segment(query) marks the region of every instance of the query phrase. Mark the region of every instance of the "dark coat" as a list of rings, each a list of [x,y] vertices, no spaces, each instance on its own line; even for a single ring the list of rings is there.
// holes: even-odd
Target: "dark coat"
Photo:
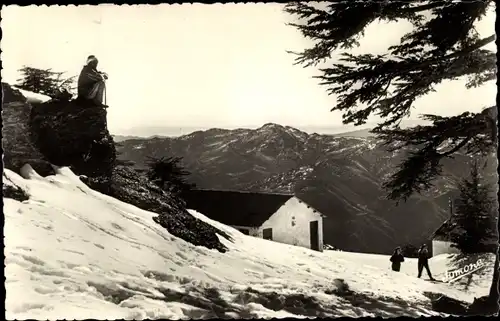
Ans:
[[[394,253],[391,257],[390,260],[392,263],[392,270],[397,271],[399,271],[401,266],[401,263],[404,262],[404,257],[402,254],[398,254]]]
[[[427,249],[419,249],[418,254],[418,263],[420,264],[424,264],[428,263],[429,255],[429,253]]]

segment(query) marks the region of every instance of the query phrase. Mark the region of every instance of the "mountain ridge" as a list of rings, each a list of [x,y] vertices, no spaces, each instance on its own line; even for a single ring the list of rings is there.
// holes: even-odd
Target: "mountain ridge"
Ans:
[[[234,130],[242,129],[245,130],[254,130],[263,126],[261,125],[243,125],[239,126],[213,126],[209,127],[205,126],[141,126],[124,129],[114,129],[114,136],[121,137],[130,136],[128,137],[148,138],[156,136],[169,137],[178,137],[188,135],[193,132],[210,130],[211,129]],[[311,126],[283,125],[289,127],[296,128],[309,134],[318,133],[328,135],[340,135],[348,133],[355,133],[361,131],[368,131],[374,128],[377,124],[372,122],[370,123],[358,126],[350,125],[336,125],[332,126],[320,125]],[[407,119],[402,121],[400,125],[402,128],[411,127],[418,125],[424,125],[430,122],[418,119]]]
[[[201,188],[275,192],[292,192],[327,216],[324,226],[325,243],[347,251],[388,254],[395,247],[410,243],[416,245],[429,241],[430,236],[449,216],[448,199],[456,196],[455,183],[468,169],[469,157],[458,153],[454,159],[444,159],[443,164],[443,176],[437,179],[434,188],[422,195],[415,195],[407,202],[397,206],[385,199],[386,192],[382,189],[383,180],[388,178],[405,156],[408,151],[388,152],[375,137],[354,137],[317,134],[309,134],[289,126],[268,123],[256,129],[237,129],[233,130],[213,129],[198,131],[176,138],[137,139],[121,142],[118,148],[120,158],[133,161],[138,168],[143,168],[146,157],[176,156],[182,157],[184,166],[191,172],[190,181]]]

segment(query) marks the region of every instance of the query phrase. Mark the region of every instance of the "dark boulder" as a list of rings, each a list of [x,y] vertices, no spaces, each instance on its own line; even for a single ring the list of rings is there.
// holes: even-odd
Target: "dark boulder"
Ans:
[[[130,168],[123,166],[117,166],[113,171],[110,178],[102,178],[82,177],[81,180],[91,188],[105,194],[145,210],[159,214],[152,219],[160,225],[168,230],[171,234],[195,245],[199,246],[203,246],[223,252],[227,250],[225,246],[221,244],[216,234],[229,239],[227,234],[204,222],[192,216],[185,208],[185,204],[177,197],[162,190],[138,172]]]
[[[29,120],[31,115],[32,107],[27,101],[25,97],[17,90],[13,88],[8,84],[2,83],[3,98],[2,107],[2,146],[4,154],[4,167],[17,172],[26,164],[30,164],[40,175],[45,176],[55,174],[51,165],[38,149],[34,143],[32,138]]]
[[[88,102],[76,100],[71,101],[59,100],[52,100],[44,103],[35,105],[31,113],[30,121],[33,140],[40,151],[50,163],[59,166],[69,166],[75,173],[92,177],[103,176],[110,176],[116,160],[116,153],[114,141],[107,129],[106,110],[94,106]]]
[[[14,102],[26,103],[27,101],[26,97],[18,90],[14,88],[12,88],[9,84],[5,83],[2,82],[2,95],[3,95],[2,99],[2,103],[4,104],[8,104]]]
[[[498,300],[498,294],[493,296],[484,296],[479,298],[475,298],[472,304],[468,306],[467,315],[472,316],[488,316],[497,315],[500,306]]]
[[[463,316],[467,315],[467,305],[466,303],[439,293],[429,292],[423,292],[424,295],[428,297],[431,301],[432,309],[437,312],[441,312],[455,316]]]

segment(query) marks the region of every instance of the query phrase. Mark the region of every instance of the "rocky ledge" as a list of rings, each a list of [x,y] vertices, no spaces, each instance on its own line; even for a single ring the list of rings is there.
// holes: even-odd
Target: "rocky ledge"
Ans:
[[[27,163],[31,165],[37,172],[44,176],[54,174],[53,168],[50,164],[34,144],[31,137],[30,118],[32,107],[21,93],[8,85],[2,82],[3,99],[2,108],[2,144],[4,155],[4,167],[17,172]]]
[[[91,176],[110,176],[116,160],[116,153],[114,141],[107,129],[107,123],[106,119],[107,113],[105,109],[95,107],[86,102],[77,100],[67,101],[57,101],[53,100],[35,106],[32,110],[30,120],[33,142],[50,163],[59,166],[70,166],[75,173]]]
[[[4,94],[3,109],[3,133],[4,163],[5,167],[19,173],[20,169],[26,164],[30,164],[41,177],[54,174],[51,164],[58,166],[68,166],[74,173],[82,176],[82,181],[95,190],[138,207],[159,214],[153,220],[172,234],[193,244],[224,252],[226,248],[219,240],[217,234],[229,239],[225,233],[189,214],[185,208],[185,204],[178,198],[160,189],[141,174],[127,167],[117,166],[115,145],[107,127],[106,110],[95,107],[83,101],[58,99],[31,105],[21,93],[7,84],[1,83]],[[4,184],[4,196],[22,201],[29,197]]]

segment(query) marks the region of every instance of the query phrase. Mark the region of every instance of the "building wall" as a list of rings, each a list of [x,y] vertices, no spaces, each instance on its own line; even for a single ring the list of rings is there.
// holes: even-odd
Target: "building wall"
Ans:
[[[258,237],[263,237],[263,230],[267,228],[272,228],[272,237],[273,241],[302,247],[311,248],[310,235],[310,222],[314,221],[318,221],[318,235],[320,252],[323,248],[323,223],[322,216],[317,212],[315,213],[313,208],[308,207],[308,205],[296,198],[294,197],[289,200],[258,229]]]
[[[451,246],[452,243],[448,241],[434,239],[433,241],[432,239],[432,255],[434,256],[442,254],[460,253],[459,252],[459,250]]]

